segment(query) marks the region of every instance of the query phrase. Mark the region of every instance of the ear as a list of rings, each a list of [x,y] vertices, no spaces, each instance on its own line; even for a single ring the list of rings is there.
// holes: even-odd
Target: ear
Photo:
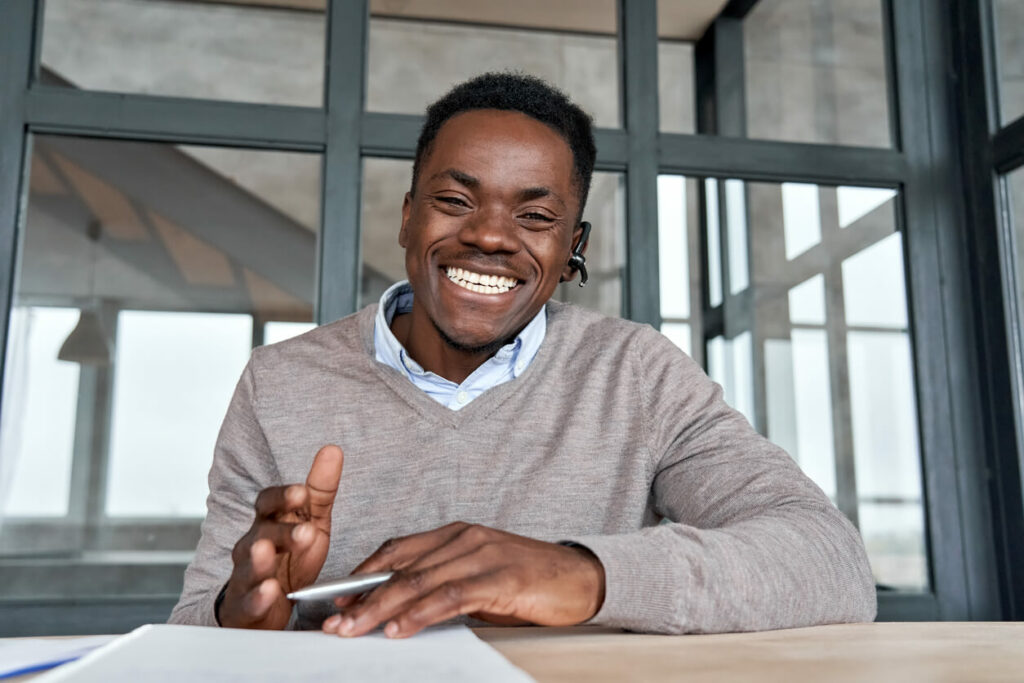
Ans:
[[[566,265],[563,269],[559,282],[570,282],[577,276],[577,270]],[[578,225],[573,233],[570,251],[570,255],[582,237],[583,233],[582,225]],[[589,244],[589,239],[582,247],[582,253],[585,254]],[[565,260],[568,261],[569,257],[568,255]]]
[[[412,197],[410,192],[405,193],[402,208],[402,217],[399,238],[399,243],[402,248],[406,248],[408,240],[407,229],[411,209]]]

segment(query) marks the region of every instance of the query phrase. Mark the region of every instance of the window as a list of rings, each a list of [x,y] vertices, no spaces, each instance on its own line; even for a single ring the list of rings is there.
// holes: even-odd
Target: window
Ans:
[[[370,111],[422,114],[426,106],[454,84],[486,71],[519,70],[545,79],[563,90],[593,116],[598,126],[616,127],[622,124],[616,45],[616,17],[614,3],[596,2],[584,9],[579,5],[531,2],[526,6],[491,0],[467,4],[456,4],[434,0],[405,8],[399,3],[373,3],[370,19],[366,107]]]
[[[120,551],[192,552],[205,509],[206,477],[221,419],[250,351],[267,326],[270,336],[285,334],[283,326],[311,325],[319,215],[319,155],[41,135],[34,137],[27,210],[11,317],[4,392],[2,424],[0,560],[64,552],[69,567],[85,563],[98,568]],[[77,594],[172,592],[180,588],[180,573],[131,573],[113,585],[85,569]],[[41,574],[36,582],[4,581],[0,598],[63,593],[67,576]]]
[[[992,5],[994,16],[995,49],[997,61],[998,87],[1000,106],[1000,118],[1004,125],[1024,114],[1024,4],[1016,0],[993,0]]]
[[[1005,176],[1005,180],[1009,202],[1013,243],[1015,247],[1014,259],[1017,273],[1017,289],[1016,294],[1018,302],[1024,302],[1024,168],[1019,168]]]
[[[895,231],[895,190],[847,186],[829,187],[804,183],[745,183],[739,179],[706,182],[707,226],[723,236],[708,257],[720,264],[708,273],[722,273],[721,307],[712,299],[709,305],[722,320],[722,329],[708,331],[708,373],[724,387],[726,400],[747,416],[753,425],[786,450],[862,532],[877,581],[881,586],[919,591],[929,588],[912,345],[907,314],[902,235]]]
[[[19,78],[0,79],[0,254],[11,277],[0,281],[5,345],[0,429],[0,633],[28,635],[58,632],[66,612],[109,633],[166,617],[199,534],[201,455],[182,458],[181,496],[132,500],[121,487],[138,464],[130,426],[151,414],[179,411],[152,431],[201,424],[183,448],[208,450],[216,414],[250,347],[278,342],[372,301],[405,271],[396,235],[421,108],[455,81],[487,69],[521,68],[551,80],[595,116],[598,127],[598,172],[585,218],[593,223],[589,287],[564,286],[556,296],[654,324],[708,369],[755,426],[785,447],[865,533],[878,583],[904,591],[895,600],[881,592],[882,618],[1021,618],[1019,538],[1020,445],[1003,433],[1018,398],[1008,372],[962,376],[980,357],[1003,359],[1004,305],[1024,278],[1010,279],[1006,293],[984,278],[998,255],[1023,254],[1019,235],[1004,244],[994,226],[964,220],[953,199],[967,189],[966,205],[995,206],[979,185],[954,187],[949,160],[1005,178],[1019,231],[1023,190],[1018,156],[1020,2],[993,0],[959,10],[994,12],[993,30],[979,33],[942,4],[885,0],[722,0],[343,1],[309,0],[51,0],[0,2],[0,62]],[[1002,127],[956,146],[958,108],[978,84],[997,84]],[[176,374],[201,371],[217,384],[199,418],[181,400],[150,404],[139,377],[172,392]],[[49,616],[7,619],[4,610],[16,603]],[[198,334],[205,335],[201,360],[188,350]],[[987,55],[995,55],[996,73],[979,73]],[[639,125],[657,111],[659,131]],[[693,136],[699,101],[703,134]]]
[[[661,331],[679,347],[700,362],[703,358],[702,331],[700,325],[701,302],[699,228],[697,181],[683,176],[663,175],[658,177],[658,226],[661,323]]]
[[[57,357],[62,343],[78,322],[79,310],[68,308],[20,306],[14,309],[11,315],[7,363],[15,369],[6,376],[5,395],[13,408],[4,412],[0,438],[0,445],[5,457],[1,460],[0,497],[3,503],[0,513],[5,517],[60,517],[68,513],[79,366],[59,361]]]
[[[743,26],[747,133],[750,137],[802,142],[889,147],[891,143],[882,2],[878,0],[842,0],[834,2],[807,2],[803,0],[761,0],[745,18]]]
[[[43,83],[83,89],[319,107],[323,100],[326,0],[296,0],[269,7],[259,2],[187,2],[180,0],[46,0],[42,51]]]

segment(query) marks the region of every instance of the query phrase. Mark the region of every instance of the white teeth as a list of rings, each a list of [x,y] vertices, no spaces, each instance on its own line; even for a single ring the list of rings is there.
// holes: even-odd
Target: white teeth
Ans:
[[[447,267],[446,272],[447,277],[453,282],[464,288],[477,293],[492,294],[506,293],[518,284],[517,279],[501,276],[482,274],[454,267]]]

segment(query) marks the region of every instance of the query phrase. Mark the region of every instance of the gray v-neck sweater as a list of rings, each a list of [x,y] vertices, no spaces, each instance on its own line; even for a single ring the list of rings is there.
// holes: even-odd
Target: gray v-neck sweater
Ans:
[[[373,339],[374,306],[296,338],[255,350],[240,380],[220,432],[209,479],[208,510],[196,556],[186,572],[184,591],[170,621],[214,625],[213,602],[231,572],[230,550],[252,524],[254,499],[264,487],[304,481],[315,452],[326,443],[339,444],[346,456],[333,516],[331,546],[320,579],[343,577],[385,540],[463,520],[549,541],[575,541],[591,549],[605,566],[606,600],[592,622],[648,632],[710,632],[755,630],[874,619],[876,601],[873,581],[859,533],[784,452],[756,433],[742,416],[723,403],[721,391],[692,360],[651,327],[601,316],[574,306],[549,303],[547,336],[532,365],[518,378],[487,391],[457,413],[437,403],[394,370],[374,360]],[[330,606],[300,604],[292,621],[296,628],[318,628]]]

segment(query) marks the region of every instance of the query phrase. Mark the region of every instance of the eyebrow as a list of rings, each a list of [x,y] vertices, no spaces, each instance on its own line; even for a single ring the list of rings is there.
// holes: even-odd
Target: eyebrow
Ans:
[[[565,203],[560,196],[549,188],[542,186],[527,188],[520,191],[519,196],[520,201],[528,201],[542,198],[549,197],[559,202],[564,207]]]
[[[450,178],[463,185],[471,189],[476,189],[480,187],[480,183],[479,179],[457,169],[450,168],[433,175],[430,180]]]

